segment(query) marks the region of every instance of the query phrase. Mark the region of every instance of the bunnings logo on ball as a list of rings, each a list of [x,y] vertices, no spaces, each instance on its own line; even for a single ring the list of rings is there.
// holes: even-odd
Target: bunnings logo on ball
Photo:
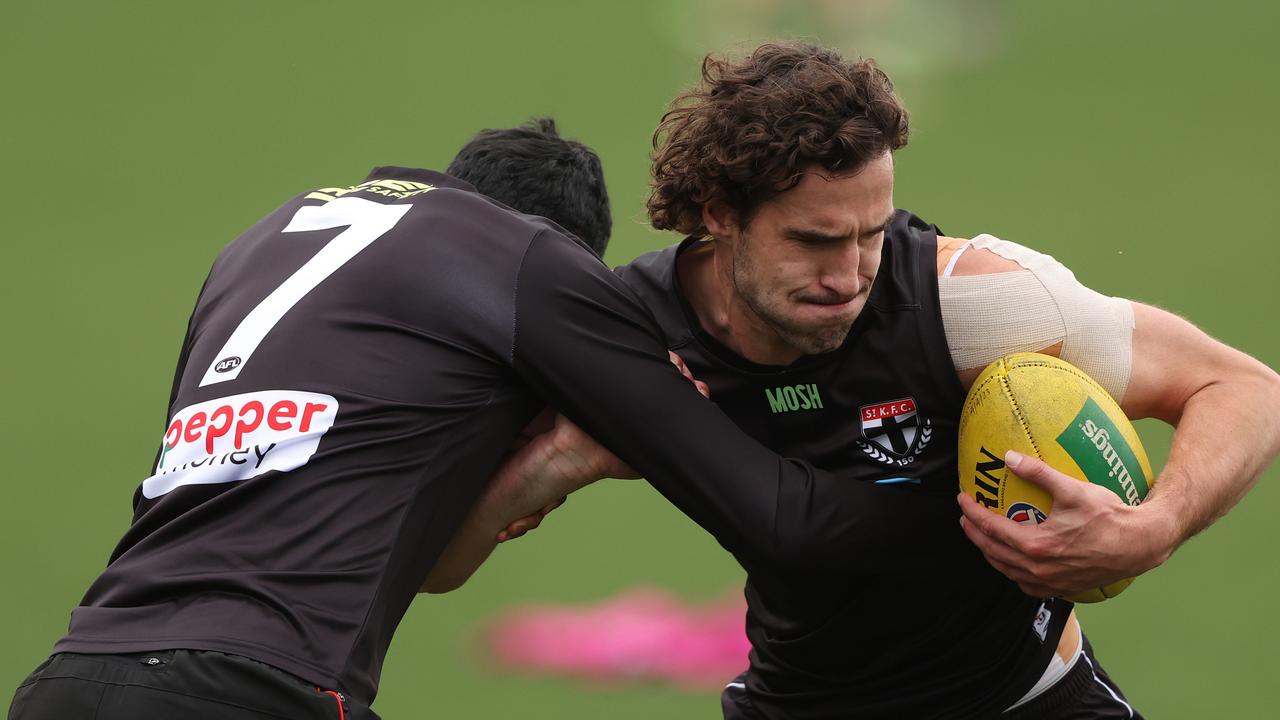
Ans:
[[[1147,494],[1149,487],[1148,482],[1133,450],[1120,432],[1093,399],[1087,398],[1084,405],[1070,425],[1057,438],[1058,443],[1085,473],[1090,482],[1106,487],[1130,505],[1138,505]]]

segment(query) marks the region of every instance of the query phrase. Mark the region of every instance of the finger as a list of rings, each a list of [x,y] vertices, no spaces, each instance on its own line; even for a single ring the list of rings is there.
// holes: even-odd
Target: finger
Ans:
[[[968,522],[966,518],[961,518],[961,527],[966,536],[984,555],[990,562],[999,562],[1005,565],[1020,568],[1027,562],[1027,558],[1016,550],[995,540],[976,529],[973,523]]]
[[[1023,525],[988,510],[966,495],[960,494],[958,499],[964,519],[973,526],[973,530],[988,538],[992,539],[1021,552],[1035,532],[1034,527]]]
[[[1033,584],[1027,584],[1019,583],[1019,587],[1022,592],[1030,597],[1044,600],[1056,597],[1060,597],[1064,594],[1045,586]]]
[[[1028,588],[1037,585],[1037,580],[1032,575],[1021,568],[998,561],[987,558],[988,563],[995,569],[1011,581],[1019,585],[1024,591]]]
[[[1061,593],[1033,579],[1021,580],[1017,580],[1010,578],[1017,584],[1019,588],[1024,594],[1033,598],[1044,599],[1061,596]]]
[[[529,531],[538,527],[541,521],[541,515],[534,515],[514,521],[498,533],[497,538],[497,542],[503,542],[520,537]]]
[[[1052,597],[1059,594],[1047,586],[1027,568],[997,556],[984,552],[984,559],[995,569],[1011,581],[1018,585],[1025,594],[1035,597]]]
[[[1054,594],[1047,589],[1040,580],[1024,568],[1006,563],[986,556],[987,563],[1011,581],[1018,585],[1023,592],[1029,595],[1041,597],[1048,597]]]
[[[710,395],[710,391],[709,387],[706,383],[702,381],[694,380],[694,384],[700,394],[705,398],[709,399]]]
[[[1082,483],[1077,479],[1060,472],[1038,458],[1028,456],[1011,450],[1006,453],[1005,458],[1006,466],[1019,477],[1035,484],[1048,491],[1055,501],[1073,497],[1081,491]]]
[[[567,496],[564,496],[542,508],[540,512],[542,516],[544,516],[561,506],[567,501]]]
[[[683,377],[687,380],[691,382],[697,382],[691,371],[684,365],[680,365],[677,369],[678,369]]]
[[[669,351],[669,358],[673,364],[684,377],[691,382],[697,382],[695,377],[683,359],[676,353]]]
[[[539,527],[543,517],[540,513],[516,520],[507,529],[518,535],[522,535],[530,531]]]
[[[694,377],[691,371],[687,366],[682,363],[678,368],[682,375],[682,376],[691,381],[694,381]]]
[[[535,529],[537,525],[524,524],[518,521],[499,533],[505,535],[505,541],[513,540],[521,537],[531,530]]]

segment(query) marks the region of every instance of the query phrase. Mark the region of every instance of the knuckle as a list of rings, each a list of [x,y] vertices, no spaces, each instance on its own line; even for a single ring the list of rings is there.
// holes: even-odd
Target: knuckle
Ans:
[[[1028,594],[1035,596],[1044,597],[1048,595],[1053,595],[1048,590],[1044,582],[1043,582],[1038,579],[1031,578],[1026,581],[1027,590]]]
[[[978,514],[976,518],[972,520],[977,530],[984,535],[989,534],[992,524],[990,513],[985,513]]]
[[[1027,539],[1023,545],[1023,550],[1026,555],[1036,560],[1045,560],[1056,556],[1056,542],[1050,537],[1046,535],[1036,535]]]

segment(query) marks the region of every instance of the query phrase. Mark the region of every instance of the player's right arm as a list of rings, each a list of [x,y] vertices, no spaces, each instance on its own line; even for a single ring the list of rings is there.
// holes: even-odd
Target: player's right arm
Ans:
[[[822,564],[838,559],[845,567],[854,567],[882,542],[901,542],[904,550],[918,539],[894,518],[908,514],[908,495],[837,477],[796,459],[782,458],[751,439],[672,368],[657,328],[637,297],[597,259],[545,233],[530,245],[519,276],[512,361],[514,369],[553,405],[648,479],[652,485],[729,549],[769,563]],[[877,514],[866,513],[871,493],[876,493]]]

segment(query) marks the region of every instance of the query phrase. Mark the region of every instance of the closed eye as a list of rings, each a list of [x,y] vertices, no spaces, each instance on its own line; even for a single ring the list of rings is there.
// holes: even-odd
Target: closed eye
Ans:
[[[848,234],[830,234],[812,230],[790,229],[785,232],[786,237],[792,240],[809,245],[828,245],[842,242],[848,239]]]

